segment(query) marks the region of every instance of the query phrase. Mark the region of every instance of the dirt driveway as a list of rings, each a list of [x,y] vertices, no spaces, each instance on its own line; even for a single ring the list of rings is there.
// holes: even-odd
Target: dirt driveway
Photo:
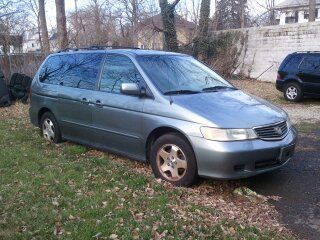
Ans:
[[[282,93],[276,90],[274,83],[262,82],[254,80],[231,80],[231,83],[240,89],[244,91],[255,95],[270,101],[285,110],[290,116],[293,122],[296,123],[306,122],[311,123],[315,123],[320,121],[320,99],[306,99],[300,103],[290,103],[285,100]]]

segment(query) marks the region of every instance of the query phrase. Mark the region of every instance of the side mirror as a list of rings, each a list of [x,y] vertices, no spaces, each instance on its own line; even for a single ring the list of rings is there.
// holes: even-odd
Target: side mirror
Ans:
[[[128,95],[141,96],[142,96],[143,92],[142,94],[141,88],[137,85],[139,84],[133,83],[122,83],[120,89],[121,93]]]

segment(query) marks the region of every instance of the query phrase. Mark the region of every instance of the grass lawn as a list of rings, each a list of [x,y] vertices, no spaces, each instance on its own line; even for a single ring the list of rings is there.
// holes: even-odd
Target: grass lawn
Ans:
[[[0,122],[0,239],[53,239],[57,238],[68,239],[183,239],[285,239],[286,237],[273,232],[260,231],[254,228],[240,225],[226,219],[222,221],[212,221],[210,217],[217,214],[213,208],[201,207],[181,200],[180,195],[188,193],[188,189],[168,187],[150,177],[139,174],[130,168],[130,164],[109,160],[108,155],[85,147],[69,143],[64,143],[56,146],[45,142],[39,135],[39,131],[29,124],[28,120],[8,118]]]

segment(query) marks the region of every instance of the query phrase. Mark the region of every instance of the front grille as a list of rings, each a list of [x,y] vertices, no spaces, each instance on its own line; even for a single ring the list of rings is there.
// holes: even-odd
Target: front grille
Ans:
[[[288,132],[288,128],[286,120],[282,122],[270,125],[263,126],[254,128],[254,130],[258,137],[263,140],[277,140],[282,139],[286,136]]]

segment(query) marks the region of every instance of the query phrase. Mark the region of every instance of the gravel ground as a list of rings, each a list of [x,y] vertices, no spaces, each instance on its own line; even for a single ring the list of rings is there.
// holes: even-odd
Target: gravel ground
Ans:
[[[260,97],[272,102],[276,105],[280,107],[287,112],[290,116],[291,120],[295,123],[301,123],[306,122],[311,123],[315,123],[320,121],[320,99],[305,99],[299,103],[290,103],[285,100],[282,93],[275,89],[275,83],[264,82],[253,80],[231,80],[230,82],[240,89],[244,91]]]

